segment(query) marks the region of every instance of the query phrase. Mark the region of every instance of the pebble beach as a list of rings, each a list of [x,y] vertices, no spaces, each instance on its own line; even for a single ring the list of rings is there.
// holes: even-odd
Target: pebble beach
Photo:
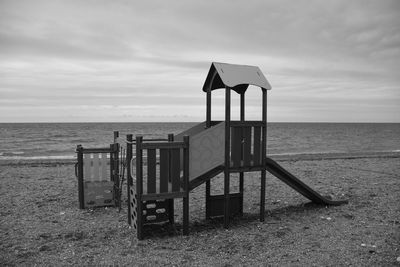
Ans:
[[[0,266],[27,265],[126,265],[233,266],[248,265],[295,266],[399,266],[400,242],[400,153],[350,156],[340,156],[325,158],[301,157],[276,159],[280,164],[318,192],[334,199],[348,199],[349,203],[341,206],[329,207],[315,205],[271,175],[267,175],[265,223],[258,220],[260,176],[258,172],[245,174],[244,216],[234,218],[227,230],[220,219],[205,220],[204,185],[197,188],[190,194],[190,235],[185,237],[181,233],[181,202],[175,201],[175,228],[168,225],[147,227],[145,240],[137,242],[134,231],[127,226],[127,209],[125,201],[120,212],[115,208],[100,208],[92,210],[78,210],[77,180],[74,175],[74,161],[38,161],[0,162],[0,199],[2,203],[0,213]],[[216,177],[212,184],[213,191],[223,190],[223,177]],[[232,191],[238,185],[232,176]]]

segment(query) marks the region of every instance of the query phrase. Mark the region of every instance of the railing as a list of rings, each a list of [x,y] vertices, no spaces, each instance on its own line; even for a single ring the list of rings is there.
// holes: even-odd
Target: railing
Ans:
[[[188,138],[184,138],[184,141],[174,142],[172,140],[168,142],[154,142],[150,141],[144,142],[141,136],[136,137],[136,179],[137,193],[143,195],[142,199],[147,200],[163,198],[163,195],[168,195],[168,197],[182,197],[187,185],[188,177],[188,169],[186,165],[188,165],[188,152],[189,144]],[[146,171],[143,170],[143,158],[147,158]],[[181,153],[185,154],[183,162],[181,162]],[[181,178],[181,170],[183,170],[183,174]]]
[[[256,167],[262,165],[262,161],[263,131],[264,123],[261,121],[233,121],[230,123],[231,127],[231,164],[230,162],[232,168],[250,167]]]
[[[78,186],[79,206],[81,209],[93,207],[115,205],[118,198],[119,177],[118,158],[119,150],[117,144],[111,144],[109,148],[84,148],[79,145],[76,150],[78,162],[75,166],[75,172],[78,179]]]
[[[174,198],[183,198],[183,230],[184,234],[188,234],[189,206],[188,184],[189,172],[189,136],[183,137],[183,141],[174,141],[173,135],[169,135],[168,142],[149,140],[145,141],[141,136],[137,136],[134,143],[131,135],[127,135],[127,156],[126,160],[127,164],[128,192],[129,201],[128,212],[128,222],[137,232],[137,238],[143,239],[143,225],[147,223],[156,223],[168,220],[174,224]],[[135,183],[131,171],[133,155],[133,143],[136,146]]]

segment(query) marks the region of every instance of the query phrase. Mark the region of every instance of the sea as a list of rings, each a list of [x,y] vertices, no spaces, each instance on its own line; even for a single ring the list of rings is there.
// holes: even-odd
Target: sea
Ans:
[[[76,158],[76,148],[78,144],[88,148],[108,147],[113,141],[113,131],[119,131],[122,139],[127,134],[140,135],[146,138],[166,138],[169,133],[177,134],[197,124],[196,122],[158,123],[150,123],[0,123],[0,160],[14,160],[18,161],[25,160],[44,160],[49,159],[68,160]],[[400,153],[400,123],[268,123],[267,130],[267,155],[322,155],[327,156],[340,153],[345,154]]]

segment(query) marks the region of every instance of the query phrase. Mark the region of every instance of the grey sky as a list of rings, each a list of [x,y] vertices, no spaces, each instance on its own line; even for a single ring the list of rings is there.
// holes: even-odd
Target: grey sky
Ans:
[[[201,89],[212,61],[259,66],[273,87],[268,96],[268,120],[276,121],[400,122],[400,1],[348,1],[106,1],[55,1],[8,1],[0,0],[0,122],[45,121],[196,121],[205,120],[205,96]],[[247,100],[249,118],[260,118],[260,91],[250,91]],[[223,115],[222,93],[216,92],[213,108],[217,117]]]

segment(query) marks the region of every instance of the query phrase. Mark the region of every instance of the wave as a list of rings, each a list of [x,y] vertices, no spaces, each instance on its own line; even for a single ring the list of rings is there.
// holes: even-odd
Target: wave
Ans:
[[[76,155],[65,155],[47,156],[8,156],[4,156],[0,155],[0,160],[41,160],[69,160],[76,159]]]

